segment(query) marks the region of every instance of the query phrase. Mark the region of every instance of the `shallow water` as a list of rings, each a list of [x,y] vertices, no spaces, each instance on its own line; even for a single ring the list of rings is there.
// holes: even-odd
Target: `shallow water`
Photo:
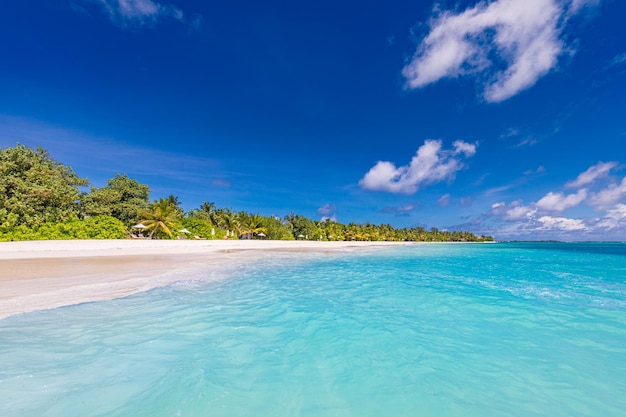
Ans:
[[[303,256],[274,256],[239,271],[227,281],[209,282],[182,281],[174,285],[114,301],[92,303],[23,315],[0,321],[0,416],[360,416],[525,416],[625,416],[626,401],[626,244],[509,243],[485,245],[433,245],[360,251],[350,254],[322,254]]]

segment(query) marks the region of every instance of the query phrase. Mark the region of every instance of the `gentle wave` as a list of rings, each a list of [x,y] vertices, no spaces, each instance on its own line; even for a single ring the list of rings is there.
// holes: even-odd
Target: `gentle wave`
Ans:
[[[39,416],[230,416],[257,415],[286,416],[565,416],[618,417],[626,411],[626,259],[614,245],[608,251],[564,249],[562,243],[552,251],[549,244],[493,244],[416,246],[354,253],[264,258],[227,272],[229,279],[198,281],[182,278],[176,284],[118,300],[84,304],[0,320],[0,415]],[[214,277],[216,271],[206,271],[206,277]]]

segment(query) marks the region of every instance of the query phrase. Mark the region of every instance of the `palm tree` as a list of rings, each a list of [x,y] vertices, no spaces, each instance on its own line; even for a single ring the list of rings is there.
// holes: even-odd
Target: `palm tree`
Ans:
[[[217,208],[214,202],[208,202],[204,201],[201,206],[200,210],[207,218],[213,225],[217,226],[218,224],[218,219],[216,215],[216,212]]]
[[[240,223],[237,215],[230,210],[231,209],[220,209],[216,211],[215,216],[217,225],[228,232],[233,233],[236,235],[239,235],[240,227]]]
[[[155,232],[162,231],[171,238],[173,237],[172,230],[177,228],[179,224],[178,219],[180,214],[179,211],[173,203],[168,199],[161,199],[151,204],[148,210],[145,210],[140,213],[141,221],[151,231],[149,237],[152,238]]]
[[[266,228],[261,226],[262,220],[261,216],[257,214],[248,215],[248,214],[242,212],[240,215],[240,221],[242,227],[240,231],[240,235],[247,235],[251,237],[254,235],[262,232],[264,233],[268,232]]]

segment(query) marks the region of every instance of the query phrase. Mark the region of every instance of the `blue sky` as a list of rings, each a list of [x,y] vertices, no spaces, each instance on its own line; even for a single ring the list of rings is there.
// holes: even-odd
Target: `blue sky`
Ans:
[[[626,240],[626,32],[622,20],[626,13],[626,2],[613,0],[377,1],[258,2],[254,1],[128,0],[36,0],[4,3],[0,19],[0,148],[19,143],[47,148],[55,159],[70,165],[96,187],[120,172],[151,186],[153,199],[177,194],[186,209],[198,208],[202,201],[214,201],[218,206],[278,216],[293,212],[313,218],[328,217],[343,222],[389,223],[398,227],[416,225],[489,234],[502,239]]]

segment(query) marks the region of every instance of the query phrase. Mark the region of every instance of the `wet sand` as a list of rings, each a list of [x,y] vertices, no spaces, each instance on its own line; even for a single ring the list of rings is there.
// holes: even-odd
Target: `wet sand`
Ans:
[[[296,256],[303,252],[349,251],[365,248],[403,244],[396,242],[322,242],[300,241],[233,241],[97,240],[76,240],[72,241],[52,241],[6,242],[0,243],[0,319],[18,314],[93,301],[112,299],[170,284],[177,281],[187,270],[189,276],[199,275],[199,271],[232,269],[272,252],[288,252]]]

